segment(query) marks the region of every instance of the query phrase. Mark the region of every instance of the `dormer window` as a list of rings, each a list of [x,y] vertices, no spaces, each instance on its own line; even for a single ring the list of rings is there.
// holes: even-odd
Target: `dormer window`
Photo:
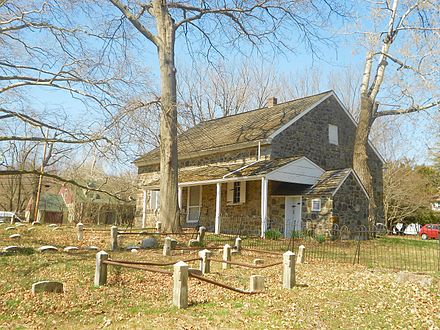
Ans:
[[[337,145],[339,144],[338,137],[338,126],[330,124],[328,125],[328,129],[329,143],[332,144]]]

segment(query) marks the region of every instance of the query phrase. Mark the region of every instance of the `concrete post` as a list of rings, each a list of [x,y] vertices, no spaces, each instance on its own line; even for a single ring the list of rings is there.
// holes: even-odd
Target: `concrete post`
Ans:
[[[305,253],[305,247],[304,245],[300,245],[298,250],[298,254],[296,262],[297,264],[301,264],[304,263]]]
[[[10,223],[13,224],[15,223],[15,217],[14,213],[11,217]]]
[[[203,226],[202,225],[199,229],[198,233],[197,240],[199,243],[203,243],[204,238],[206,230],[207,229]]]
[[[78,241],[79,241],[83,240],[84,236],[84,225],[80,222],[76,224],[77,232],[77,237]]]
[[[105,251],[101,251],[96,254],[96,264],[95,273],[94,284],[96,287],[104,285],[107,283],[107,264],[103,263],[103,261],[108,260],[109,256]]]
[[[295,285],[295,255],[292,251],[288,251],[283,254],[283,288],[290,289],[292,289]]]
[[[228,244],[226,244],[223,249],[223,260],[227,261],[231,261],[231,246]],[[229,269],[231,268],[231,264],[226,263],[222,263],[222,269],[224,270]]]
[[[264,277],[260,275],[251,275],[250,278],[250,292],[259,292],[264,291]]]
[[[201,258],[200,265],[200,271],[204,274],[210,273],[210,263],[211,251],[210,251],[206,249],[205,250],[199,251],[199,257]]]
[[[235,251],[236,249],[237,253],[240,253],[241,251],[241,241],[242,241],[240,237],[237,237],[235,240]]]
[[[164,241],[163,251],[163,255],[166,256],[171,256],[171,251],[172,239],[170,237],[166,237]]]
[[[111,229],[111,250],[114,251],[118,249],[118,230],[117,226],[112,226]]]
[[[159,233],[161,232],[161,222],[156,222],[156,232]]]
[[[188,270],[189,268],[187,263],[180,261],[174,265],[173,282],[173,305],[179,307],[177,308],[186,309],[188,306]]]

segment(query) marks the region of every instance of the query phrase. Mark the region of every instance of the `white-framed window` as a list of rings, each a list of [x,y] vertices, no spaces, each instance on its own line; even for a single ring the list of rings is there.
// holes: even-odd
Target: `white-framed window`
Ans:
[[[152,190],[150,193],[150,209],[153,210],[158,210],[160,207],[160,191],[158,190]]]
[[[321,199],[317,198],[316,199],[312,199],[311,204],[311,211],[317,211],[317,212],[321,211]]]
[[[330,124],[328,126],[328,131],[329,143],[332,144],[337,145],[339,144],[338,137],[338,126]]]
[[[227,185],[227,204],[230,205],[237,205],[245,203],[246,199],[246,182],[244,181],[237,181],[233,182],[228,182]]]
[[[187,221],[188,223],[192,223],[199,222],[200,216],[201,207],[202,193],[202,186],[190,186],[192,187],[188,187],[188,191],[187,210],[188,210],[187,217]]]

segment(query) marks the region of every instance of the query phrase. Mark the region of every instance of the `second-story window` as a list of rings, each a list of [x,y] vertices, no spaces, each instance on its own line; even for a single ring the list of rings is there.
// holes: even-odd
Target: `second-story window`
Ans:
[[[339,144],[338,137],[338,126],[330,124],[328,126],[328,131],[329,143],[332,144],[337,145]]]

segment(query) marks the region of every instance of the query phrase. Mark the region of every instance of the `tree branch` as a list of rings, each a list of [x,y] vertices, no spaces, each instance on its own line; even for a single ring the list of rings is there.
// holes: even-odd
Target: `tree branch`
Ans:
[[[393,115],[407,114],[421,111],[429,109],[440,105],[440,100],[436,101],[424,106],[414,106],[404,109],[388,110],[377,112],[375,114],[374,118],[386,116]]]

